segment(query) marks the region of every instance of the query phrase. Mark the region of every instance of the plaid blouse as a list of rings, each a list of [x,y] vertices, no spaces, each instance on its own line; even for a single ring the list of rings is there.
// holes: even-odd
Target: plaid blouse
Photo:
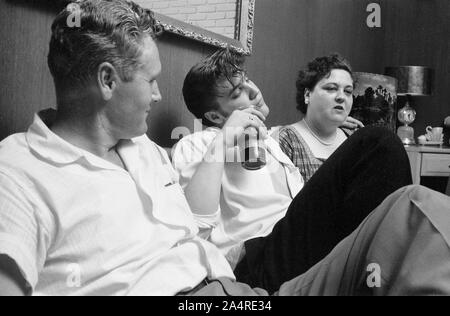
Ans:
[[[324,162],[326,160],[319,159],[315,157],[310,148],[300,134],[295,128],[290,126],[286,126],[281,129],[279,133],[279,144],[282,150],[290,159],[299,170],[304,179],[305,183],[309,181],[309,180],[320,167]]]

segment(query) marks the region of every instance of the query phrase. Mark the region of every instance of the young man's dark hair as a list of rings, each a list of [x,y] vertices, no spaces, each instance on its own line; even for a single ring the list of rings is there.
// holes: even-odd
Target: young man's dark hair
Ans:
[[[190,112],[198,118],[203,120],[203,124],[210,127],[216,125],[203,116],[207,111],[218,109],[214,99],[219,96],[217,90],[219,81],[227,80],[233,85],[231,78],[246,71],[243,66],[245,58],[227,48],[219,50],[191,68],[185,79],[183,87],[183,94],[185,102]]]

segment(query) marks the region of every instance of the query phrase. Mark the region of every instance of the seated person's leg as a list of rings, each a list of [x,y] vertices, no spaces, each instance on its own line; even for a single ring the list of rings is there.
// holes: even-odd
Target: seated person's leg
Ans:
[[[323,260],[301,276],[284,284],[280,290],[280,295],[422,295],[427,294],[450,295],[450,197],[420,186],[412,186],[401,189],[389,197],[363,222],[359,228],[343,241]]]
[[[262,287],[272,291],[277,290],[282,283],[303,273],[326,256],[340,241],[351,233],[373,209],[377,207],[388,195],[400,188],[412,183],[409,161],[403,146],[397,136],[386,129],[378,128],[364,128],[348,139],[323,165],[305,186],[292,203],[286,215],[275,227],[269,236],[252,240],[246,242],[246,255],[235,271],[239,281],[248,283],[256,287]]]

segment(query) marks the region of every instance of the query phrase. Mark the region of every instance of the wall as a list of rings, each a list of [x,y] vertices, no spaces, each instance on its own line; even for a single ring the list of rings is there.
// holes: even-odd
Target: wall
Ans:
[[[414,97],[412,103],[417,112],[417,121],[413,124],[417,136],[425,133],[425,129],[427,125],[442,126],[444,118],[450,115],[450,0],[396,0],[390,2],[385,11],[386,31],[383,64],[387,66],[392,65],[418,65],[430,67],[435,70],[433,95],[429,97]]]
[[[300,118],[295,108],[295,82],[297,71],[313,57],[336,51],[348,58],[356,71],[383,73],[385,66],[399,64],[422,64],[431,66],[437,70],[435,96],[420,99],[415,106],[419,114],[416,130],[428,124],[437,125],[445,116],[450,115],[449,102],[449,41],[449,0],[387,0],[377,1],[382,7],[382,29],[370,29],[366,26],[367,4],[375,1],[353,0],[257,0],[255,21],[254,54],[248,60],[247,66],[251,76],[264,93],[265,98],[271,109],[268,125],[288,124]],[[0,140],[12,133],[26,130],[36,110],[55,105],[53,86],[46,64],[50,24],[56,11],[52,0],[0,0],[0,46],[1,50],[0,93]],[[181,88],[184,77],[191,66],[215,48],[170,34],[166,34],[158,41],[164,70],[159,81],[164,100],[151,113],[149,135],[163,146],[172,145],[171,134],[176,126],[185,126],[192,131],[194,126],[193,118],[185,108],[181,94]]]
[[[52,79],[46,65],[46,60],[51,23],[54,16],[55,8],[51,3],[42,3],[42,1],[17,1],[0,0],[0,103],[0,140],[12,133],[26,130],[32,119],[33,113],[43,108],[54,106],[55,102]]]

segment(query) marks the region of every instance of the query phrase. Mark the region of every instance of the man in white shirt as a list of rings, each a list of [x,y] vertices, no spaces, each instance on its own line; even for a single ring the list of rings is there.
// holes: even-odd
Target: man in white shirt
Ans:
[[[266,291],[236,282],[232,271],[222,254],[214,245],[197,237],[201,219],[193,216],[166,154],[145,136],[147,115],[152,103],[161,99],[156,79],[162,69],[154,39],[154,21],[150,12],[124,0],[87,0],[80,3],[81,29],[68,28],[66,21],[73,10],[65,9],[54,22],[48,63],[55,80],[58,109],[40,112],[27,132],[11,136],[0,143],[0,295],[267,295]],[[425,293],[450,293],[447,280],[450,257],[446,241],[450,235],[446,197],[419,187],[406,187],[388,198],[354,234],[342,242],[335,251],[309,272],[286,283],[277,290],[280,295],[355,294],[369,292],[373,294],[402,294],[426,284]],[[419,283],[411,283],[412,277],[396,278],[390,272],[416,272],[415,267],[405,266],[405,254],[411,254],[415,260],[437,272],[421,278]],[[366,261],[378,263],[383,269],[383,282],[374,290],[365,283]],[[385,243],[376,236],[388,236],[397,243]],[[380,249],[397,257],[380,256],[375,250]],[[408,230],[396,231],[399,225],[407,226]],[[428,242],[433,248],[421,247]],[[436,222],[435,229],[429,224]]]
[[[229,113],[224,113],[211,114],[210,119],[218,122],[217,127],[212,126],[201,132],[192,134],[185,137],[178,143],[173,152],[172,159],[174,167],[180,173],[180,182],[183,188],[187,189],[188,198],[194,196],[196,192],[190,192],[187,186],[196,182],[205,189],[209,184],[213,185],[206,191],[198,190],[213,198],[205,199],[199,195],[201,204],[208,203],[197,208],[195,204],[196,199],[189,199],[195,216],[203,223],[203,230],[212,242],[222,250],[233,267],[237,264],[243,251],[241,242],[252,238],[266,236],[272,231],[274,224],[284,217],[285,213],[295,196],[299,193],[303,186],[303,180],[298,170],[271,137],[264,137],[266,166],[257,170],[246,170],[237,160],[242,161],[244,155],[239,146],[228,146],[223,154],[228,163],[221,161],[222,157],[216,155],[223,149],[215,147],[215,151],[210,157],[213,161],[216,157],[218,163],[207,164],[216,166],[220,169],[206,170],[202,173],[197,173],[197,176],[205,175],[208,179],[198,178],[191,181],[200,165],[199,164],[208,153],[208,148],[223,136],[230,144],[234,142],[234,136],[242,133],[243,127],[235,129],[236,124],[247,123],[251,126],[260,126],[258,121],[263,120],[269,111],[260,92],[255,85],[244,76],[230,79],[237,84],[233,92],[239,97],[232,97],[232,101],[236,102],[236,106],[232,105],[228,108]],[[245,96],[247,87],[255,95],[251,97],[252,107],[241,107],[243,103],[240,99]],[[221,175],[222,189],[220,197],[220,205],[216,205],[219,199],[219,189],[210,190]],[[225,84],[225,93],[219,92],[220,100],[225,100],[228,96],[228,88]],[[202,214],[209,206],[216,210],[211,214]],[[231,116],[227,123],[224,127],[227,116]],[[194,184],[190,188],[197,188]]]
[[[26,133],[12,135],[0,144],[0,254],[14,260],[16,275],[21,277],[22,292],[40,295],[172,295],[194,288],[205,279],[234,278],[231,268],[214,246],[198,237],[198,228],[189,209],[175,173],[165,152],[147,138],[147,117],[152,105],[161,99],[157,81],[162,68],[154,39],[154,20],[147,10],[120,0],[110,2],[93,0],[80,3],[81,29],[67,27],[66,20],[73,11],[66,9],[55,19],[49,53],[49,66],[55,81],[59,109],[44,111],[35,116],[34,122]]]
[[[188,109],[207,126],[206,130],[189,135],[180,140],[173,151],[173,165],[180,175],[180,183],[186,190],[186,196],[193,212],[202,219],[204,230],[211,232],[202,234],[221,249],[235,270],[238,280],[273,291],[277,290],[282,283],[304,272],[328,254],[339,242],[353,231],[369,213],[390,194],[402,187],[412,183],[408,157],[401,143],[396,135],[384,129],[366,128],[358,132],[342,146],[316,176],[312,184],[305,186],[298,170],[271,137],[265,137],[264,122],[269,110],[259,89],[248,77],[243,67],[244,59],[226,48],[206,58],[191,69],[184,82],[183,93]],[[258,170],[246,170],[235,157],[239,157],[242,131],[250,126],[260,128],[267,148],[267,166]]]

